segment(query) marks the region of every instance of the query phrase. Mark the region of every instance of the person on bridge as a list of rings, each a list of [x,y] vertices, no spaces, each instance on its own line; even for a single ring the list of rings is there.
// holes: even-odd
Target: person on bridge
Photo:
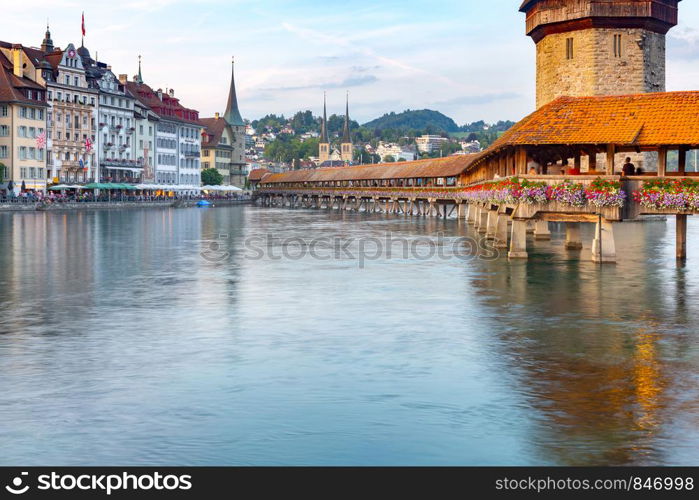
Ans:
[[[635,165],[631,162],[631,158],[627,157],[624,164],[622,168],[622,175],[627,176],[634,175],[636,170]]]

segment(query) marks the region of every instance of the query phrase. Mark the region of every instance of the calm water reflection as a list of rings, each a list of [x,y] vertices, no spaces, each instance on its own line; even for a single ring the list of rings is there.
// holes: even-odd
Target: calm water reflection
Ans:
[[[280,237],[381,237],[386,231],[411,239],[444,233],[450,238],[470,234],[470,228],[456,221],[389,216],[232,207],[228,208],[50,214],[0,214],[0,464],[699,464],[699,354],[696,316],[699,305],[699,255],[691,251],[699,240],[699,225],[690,223],[689,264],[682,269],[674,263],[673,225],[660,222],[617,227],[619,264],[600,268],[588,261],[589,247],[580,254],[565,252],[560,230],[551,242],[537,242],[529,261],[381,258],[360,269],[352,259],[246,259],[245,238],[270,234]],[[221,249],[210,246],[223,233]]]

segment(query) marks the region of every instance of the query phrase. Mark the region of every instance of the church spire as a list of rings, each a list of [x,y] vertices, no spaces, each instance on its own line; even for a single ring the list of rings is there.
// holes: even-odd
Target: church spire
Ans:
[[[232,60],[232,68],[231,81],[228,100],[224,118],[228,123],[229,125],[238,126],[244,126],[245,124],[238,108],[238,107],[234,76],[234,60]]]
[[[142,72],[141,63],[142,57],[140,54],[138,57],[138,68],[137,83],[141,84],[143,83]]]
[[[347,92],[346,103],[346,110],[344,122],[342,141],[342,143],[351,143],[350,129],[349,114],[349,103],[348,105],[349,97],[349,92]]]
[[[47,26],[44,39],[42,42],[41,48],[42,52],[47,53],[52,52],[54,48],[53,42],[51,38],[51,36],[48,19],[47,20]]]
[[[326,95],[324,91],[323,119],[321,124],[321,128],[320,143],[329,143],[328,137],[327,124],[326,100]]]

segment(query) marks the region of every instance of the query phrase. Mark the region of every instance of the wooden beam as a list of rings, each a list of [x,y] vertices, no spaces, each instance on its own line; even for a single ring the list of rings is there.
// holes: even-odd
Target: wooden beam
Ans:
[[[527,173],[527,153],[525,147],[517,147],[515,154],[515,163],[516,167],[515,170],[517,175],[523,175]]]
[[[596,171],[597,167],[597,154],[596,149],[591,149],[593,150],[588,151],[589,165],[588,171]]]
[[[595,223],[598,219],[598,215],[594,214],[575,214],[553,213],[544,213],[540,215],[541,220],[549,222],[573,222]]]
[[[579,172],[580,172],[581,166],[581,152],[582,151],[578,150],[575,152],[574,159],[574,168]]]
[[[676,256],[678,260],[685,260],[687,255],[687,242],[686,238],[687,234],[687,217],[686,213],[681,215],[676,215]]]
[[[607,162],[606,167],[606,175],[614,175],[614,164],[616,149],[615,145],[609,144],[607,147],[606,158]]]
[[[658,150],[658,164],[657,175],[661,177],[666,176],[667,172],[667,147],[661,146]]]
[[[678,171],[680,175],[685,175],[686,171],[687,149],[687,147],[681,146],[678,151],[679,156],[678,157]]]

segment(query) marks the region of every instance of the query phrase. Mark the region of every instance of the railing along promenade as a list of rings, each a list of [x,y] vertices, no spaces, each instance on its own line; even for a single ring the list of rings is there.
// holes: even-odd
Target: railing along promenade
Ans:
[[[434,216],[463,218],[497,247],[509,249],[509,258],[528,258],[526,233],[532,232],[537,240],[551,239],[547,222],[563,222],[566,226],[566,247],[571,250],[582,249],[580,223],[596,224],[592,246],[592,260],[599,262],[614,262],[617,257],[612,223],[636,219],[642,215],[675,215],[677,219],[677,258],[686,259],[686,217],[699,212],[699,180],[694,176],[671,175],[660,177],[650,175],[623,177],[618,175],[529,175],[511,176],[459,186],[368,186],[364,185],[324,186],[301,185],[262,187],[255,194],[256,202],[263,206],[283,206],[295,208],[317,208],[400,214],[412,216]]]

